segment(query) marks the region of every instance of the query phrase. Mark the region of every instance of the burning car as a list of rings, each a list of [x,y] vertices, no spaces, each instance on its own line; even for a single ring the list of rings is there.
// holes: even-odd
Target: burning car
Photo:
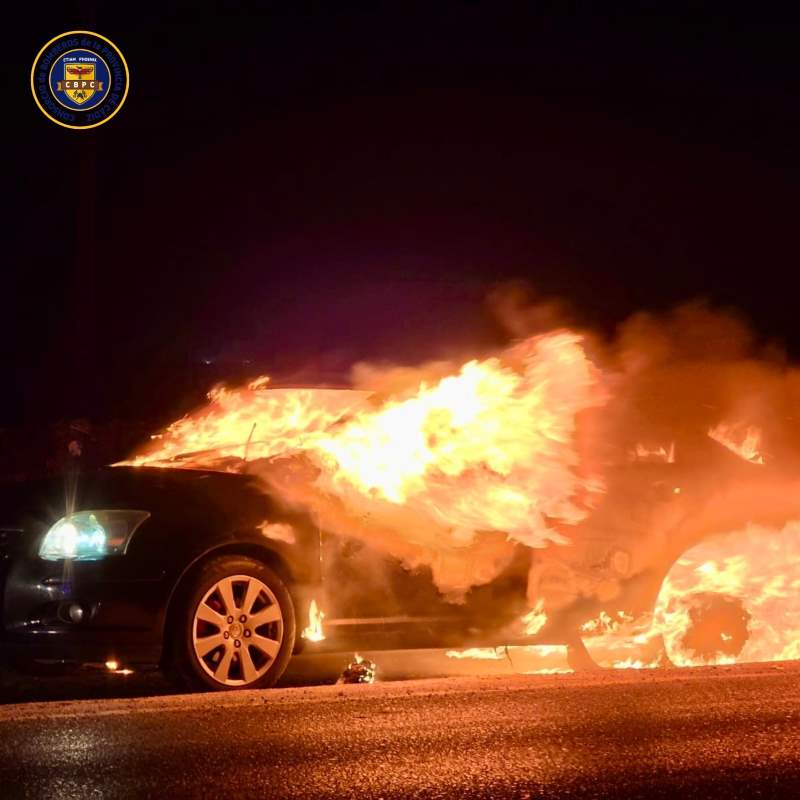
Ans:
[[[177,421],[126,462],[82,477],[65,498],[63,484],[48,483],[5,489],[1,535],[2,651],[26,658],[158,665],[185,685],[211,690],[270,686],[278,680],[293,653],[306,650],[365,651],[405,648],[477,648],[504,645],[567,645],[573,667],[594,666],[583,642],[604,645],[632,642],[649,654],[622,659],[629,665],[726,661],[740,656],[749,642],[770,642],[758,657],[791,657],[799,639],[783,604],[780,626],[756,617],[770,597],[794,602],[800,575],[786,574],[776,583],[765,569],[747,572],[771,546],[760,532],[744,531],[745,539],[697,563],[686,557],[720,532],[742,530],[744,521],[779,529],[797,517],[794,470],[777,473],[764,463],[752,431],[714,428],[683,440],[635,449],[616,463],[597,458],[582,440],[578,416],[604,405],[608,392],[575,333],[560,332],[520,342],[498,355],[456,366],[436,364],[421,375],[384,374],[370,390],[272,389],[264,378],[234,390],[215,388],[207,406]],[[770,538],[784,547],[792,538]]]
[[[471,590],[461,603],[449,603],[436,588],[430,568],[408,570],[400,560],[374,551],[359,540],[321,530],[311,517],[266,494],[252,475],[196,470],[118,467],[83,476],[72,502],[76,511],[58,518],[65,499],[62,480],[16,488],[14,501],[5,497],[6,522],[2,529],[3,653],[28,659],[108,663],[130,666],[159,665],[186,686],[215,689],[270,686],[280,677],[292,654],[304,649],[344,651],[428,647],[484,647],[505,644],[569,644],[575,666],[587,666],[580,641],[617,632],[628,621],[649,618],[668,568],[693,542],[668,539],[651,564],[638,565],[634,529],[602,528],[603,536],[583,534],[580,547],[539,551],[534,568],[539,614],[525,613],[530,571],[523,548],[494,581]],[[702,597],[708,631],[695,620],[695,649],[718,647],[719,653],[738,654],[746,637],[746,610],[728,595],[714,593]],[[685,503],[688,490],[676,495],[664,475],[669,466],[641,465],[632,468],[641,489],[662,492],[649,500],[649,514],[664,513],[661,504]],[[610,525],[600,513],[593,525]]]
[[[455,645],[467,640],[482,641],[496,626],[491,620],[469,619],[467,608],[443,603],[427,572],[408,572],[397,559],[381,558],[381,591],[376,591],[376,560],[368,561],[358,543],[320,530],[310,517],[265,494],[253,476],[196,470],[114,467],[83,475],[70,499],[73,511],[63,516],[64,484],[59,480],[6,488],[3,499],[6,520],[0,539],[2,558],[2,653],[17,660],[64,661],[131,667],[159,665],[185,686],[216,689],[270,686],[279,678],[292,654],[311,646],[314,650]],[[316,597],[322,597],[328,616],[323,635]]]

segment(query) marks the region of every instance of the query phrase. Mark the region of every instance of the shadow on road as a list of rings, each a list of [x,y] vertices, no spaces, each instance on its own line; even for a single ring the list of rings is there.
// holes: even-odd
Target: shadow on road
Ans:
[[[66,700],[124,698],[173,694],[179,693],[160,672],[154,671],[117,674],[101,669],[87,667],[54,674],[42,675],[4,670],[0,671],[0,704]],[[366,652],[364,656],[376,662],[379,681],[392,681],[416,678],[445,677],[460,675],[496,675],[526,672],[505,658],[485,661],[448,659],[442,650]],[[335,683],[345,668],[353,659],[353,653],[330,653],[295,656],[278,685],[282,687],[308,686]]]
[[[182,693],[158,671],[136,672],[129,674],[115,674],[102,669],[85,667],[51,671],[46,674],[25,673],[9,669],[0,670],[0,704],[68,700],[125,698],[162,695]],[[325,662],[315,665],[306,661],[287,671],[280,681],[279,686],[295,686],[316,685],[335,682],[339,673]]]

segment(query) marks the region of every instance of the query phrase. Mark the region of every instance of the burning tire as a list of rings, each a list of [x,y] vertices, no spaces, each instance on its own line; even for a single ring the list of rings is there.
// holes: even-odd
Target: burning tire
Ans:
[[[666,637],[668,655],[674,663],[685,665],[728,663],[735,661],[742,651],[750,635],[749,627],[751,616],[744,606],[740,598],[713,592],[702,592],[683,597],[682,602],[684,623],[681,631],[674,631],[672,637]]]
[[[287,587],[278,575],[262,562],[243,556],[223,556],[205,564],[178,601],[170,636],[170,671],[179,682],[192,688],[218,690],[267,688],[275,684],[286,668],[294,645],[295,621],[293,604]]]
[[[712,663],[720,659],[735,659],[741,652],[749,636],[748,626],[750,615],[739,598],[713,593],[704,593],[693,596],[689,614],[690,625],[684,633],[681,640],[682,647],[702,661]]]
[[[752,524],[741,530],[705,539],[681,555],[670,569],[661,586],[654,613],[654,629],[662,634],[670,660],[678,666],[775,661],[798,658],[800,637],[800,596],[794,589],[800,579],[800,526],[791,522],[780,530]]]

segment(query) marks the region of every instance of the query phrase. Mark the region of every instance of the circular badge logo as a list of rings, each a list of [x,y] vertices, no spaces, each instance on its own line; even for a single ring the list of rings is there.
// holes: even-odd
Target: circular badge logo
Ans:
[[[127,96],[129,84],[128,67],[122,54],[112,42],[99,34],[87,31],[71,31],[51,39],[38,53],[31,71],[31,86],[35,101],[44,115],[61,126],[76,129],[90,129],[108,122],[121,108]]]

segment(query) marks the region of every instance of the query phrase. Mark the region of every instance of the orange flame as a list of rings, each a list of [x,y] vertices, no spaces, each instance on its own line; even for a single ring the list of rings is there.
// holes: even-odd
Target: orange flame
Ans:
[[[705,541],[693,548],[677,561],[662,586],[656,607],[653,629],[663,636],[667,654],[672,662],[680,666],[757,661],[797,659],[800,655],[800,523],[795,522],[776,532],[756,526]],[[711,597],[723,598],[715,604],[708,602]]]
[[[581,625],[592,655],[605,654],[599,661],[615,668],[644,668],[661,666],[665,655],[669,663],[681,667],[771,661],[794,660],[800,656],[800,522],[792,522],[779,531],[753,525],[739,531],[707,539],[686,552],[673,566],[661,587],[651,620],[636,620],[622,612],[612,615],[604,614]]]
[[[547,621],[547,615],[544,609],[544,602],[541,598],[531,610],[522,619],[524,626],[525,635],[534,636],[543,628]]]
[[[446,657],[455,659],[492,660],[500,660],[506,657],[503,647],[475,647],[462,650],[447,650]]]
[[[173,423],[127,464],[237,470],[244,460],[265,463],[278,456],[302,453],[319,471],[312,483],[317,495],[303,498],[322,515],[330,497],[339,497],[354,518],[370,520],[369,536],[377,542],[376,531],[383,529],[405,544],[395,546],[398,556],[430,563],[442,591],[462,592],[476,583],[491,580],[502,565],[504,538],[533,547],[568,540],[553,523],[575,524],[587,515],[589,495],[602,487],[596,476],[578,474],[579,458],[574,439],[577,413],[604,402],[597,371],[586,357],[578,334],[562,331],[525,340],[495,356],[469,361],[449,375],[380,402],[360,390],[270,389],[264,377],[238,389],[215,388],[206,407]],[[463,563],[481,537],[496,553],[477,571]]]
[[[631,454],[631,460],[636,461],[662,461],[666,463],[675,463],[675,445],[672,441],[667,449],[663,445],[656,448],[649,448],[639,442]]]
[[[268,485],[286,490],[288,499],[308,505],[325,529],[367,539],[412,566],[429,565],[438,588],[451,599],[459,599],[470,587],[493,580],[512,559],[515,544],[536,547],[570,542],[565,530],[588,517],[604,483],[581,462],[576,420],[584,410],[604,404],[606,383],[587,357],[578,333],[558,331],[524,340],[492,356],[438,371],[431,381],[406,379],[403,389],[378,395],[362,390],[275,389],[263,377],[237,389],[215,387],[205,407],[173,423],[127,464],[239,470],[246,461]],[[754,527],[696,546],[677,561],[663,585],[648,629],[621,609],[584,622],[582,634],[603,646],[628,639],[621,656],[608,659],[617,668],[642,668],[661,664],[660,657],[633,652],[663,639],[666,655],[676,665],[800,657],[800,530],[798,522],[777,533]],[[691,482],[683,489],[664,482],[670,498],[659,496],[659,524],[678,525],[683,501],[694,515],[686,525],[725,519],[727,529],[750,517],[711,513],[711,505],[693,498]],[[765,465],[760,429],[723,422],[707,431],[704,423],[695,430],[707,445],[706,434],[748,463]],[[628,453],[631,460],[675,463],[675,442],[638,446]],[[527,635],[536,635],[548,621],[543,602],[530,594],[532,609],[520,620]],[[312,600],[305,639],[323,640],[323,614]],[[264,536],[288,542],[295,537],[290,527],[265,520],[260,528]],[[286,464],[302,463],[301,480],[293,483],[281,471]],[[465,657],[497,660],[497,650],[477,649]],[[762,505],[768,502],[761,485],[747,485]],[[735,469],[756,472],[771,484],[768,470],[752,470],[734,462]],[[628,575],[627,557],[618,573]],[[674,513],[666,500],[676,500]]]
[[[321,641],[325,639],[322,623],[325,615],[318,607],[316,600],[312,599],[309,609],[309,621],[308,626],[302,631],[302,637],[308,641],[317,642]]]
[[[764,464],[764,458],[760,451],[762,434],[759,428],[752,426],[746,427],[743,437],[739,432],[739,426],[733,425],[724,422],[708,430],[708,436],[719,443],[744,460],[756,464]]]

